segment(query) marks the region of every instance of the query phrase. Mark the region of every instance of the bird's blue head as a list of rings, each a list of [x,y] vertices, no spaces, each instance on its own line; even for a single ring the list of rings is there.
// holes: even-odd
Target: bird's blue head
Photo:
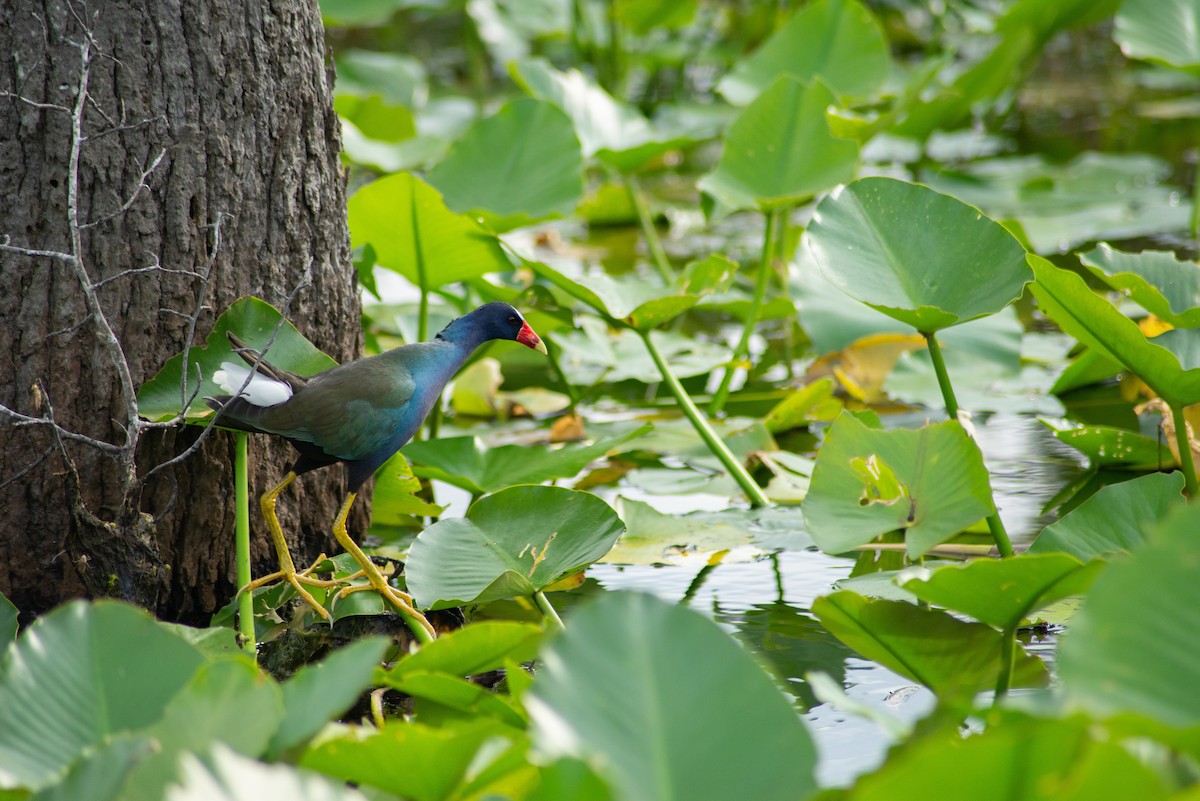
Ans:
[[[482,305],[464,316],[454,320],[436,336],[439,339],[467,344],[478,344],[495,339],[513,340],[546,354],[546,346],[514,307],[505,302],[492,302]]]

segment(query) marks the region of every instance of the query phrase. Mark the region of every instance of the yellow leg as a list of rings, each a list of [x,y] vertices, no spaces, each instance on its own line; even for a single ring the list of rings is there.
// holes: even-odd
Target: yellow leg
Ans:
[[[361,567],[371,586],[388,602],[397,608],[402,614],[425,629],[431,637],[436,636],[435,630],[425,617],[414,607],[411,596],[390,586],[373,562],[349,536],[346,527],[346,521],[349,512],[356,498],[356,493],[350,493],[338,513],[333,526],[333,533],[345,551],[351,554]],[[352,587],[341,592],[353,591]]]
[[[311,594],[304,585],[327,588],[337,586],[337,582],[316,579],[309,576],[321,559],[303,572],[297,572],[275,511],[278,496],[297,478],[296,473],[290,471],[279,484],[262,495],[260,499],[260,508],[267,523],[280,566],[280,570],[254,580],[241,589],[240,592],[248,592],[279,580],[285,581],[293,587],[301,598],[306,603],[323,618],[330,619],[330,614]]]

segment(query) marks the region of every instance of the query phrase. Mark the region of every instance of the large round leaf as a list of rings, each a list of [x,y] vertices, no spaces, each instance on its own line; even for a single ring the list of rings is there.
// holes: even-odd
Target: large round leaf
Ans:
[[[607,553],[625,527],[609,505],[592,494],[556,487],[518,486],[490,495],[471,506],[465,519],[443,519],[419,534],[410,550],[406,570],[408,588],[422,609],[441,608],[534,594],[566,575],[588,565]]]
[[[583,156],[570,119],[553,104],[532,98],[523,98],[508,103],[495,115],[477,122],[428,175],[429,183],[443,193],[447,207],[456,212],[468,212],[481,216],[494,230],[503,231],[551,217],[569,215],[583,192]]]
[[[1123,292],[1148,311],[1177,327],[1195,327],[1200,325],[1200,266],[1192,261],[1181,261],[1170,251],[1143,251],[1139,253],[1126,253],[1115,250],[1104,242],[1096,248],[1081,256],[1082,263],[1095,275],[1117,290]]]
[[[1060,676],[1069,698],[1101,714],[1134,710],[1170,726],[1195,726],[1200,724],[1200,694],[1194,690],[1200,683],[1200,637],[1193,636],[1200,628],[1200,582],[1196,581],[1200,563],[1200,505],[1182,505],[1145,544],[1126,559],[1112,563],[1093,586],[1064,639],[1059,654]]]
[[[715,170],[699,181],[699,187],[731,208],[770,208],[790,205],[853,178],[859,161],[857,143],[833,136],[826,118],[826,108],[837,103],[835,97],[821,82],[806,84],[782,76],[741,113],[728,130],[722,155]]]
[[[369,243],[374,248],[378,265],[394,270],[418,286],[432,288],[512,268],[497,238],[486,231],[473,219],[450,211],[437,191],[418,178],[401,172],[373,182],[359,189],[348,201],[351,246],[355,247]]]
[[[819,205],[805,237],[811,252],[827,279],[851,296],[923,332],[928,333],[996,312],[1019,298],[1031,277],[1024,250],[1010,233],[975,208],[929,188],[889,178],[866,178],[837,189]]]
[[[875,93],[890,74],[891,65],[887,44],[879,24],[868,9],[855,0],[820,0],[806,5],[777,30],[758,50],[735,66],[718,84],[718,90],[731,102],[738,105],[748,104],[781,74],[807,81],[819,78],[840,96],[864,97]]]
[[[632,801],[751,799],[766,801],[805,798],[813,788],[814,747],[800,719],[786,697],[750,655],[711,621],[688,609],[639,593],[608,594],[573,614],[566,632],[548,647],[543,664],[525,700],[533,721],[534,745],[548,756],[574,756],[595,764],[620,798]]]
[[[1116,18],[1114,36],[1127,56],[1161,62],[1178,67],[1195,69],[1200,67],[1200,0],[1125,0]]]
[[[38,788],[54,780],[78,756],[117,733],[142,729],[160,719],[170,699],[183,688],[204,660],[194,647],[164,630],[143,611],[115,602],[86,603],[72,602],[40,618],[25,631],[0,662],[0,788],[20,787]]]
[[[243,297],[234,302],[218,318],[203,347],[192,347],[188,353],[188,383],[182,384],[183,354],[178,354],[167,361],[153,379],[143,384],[138,393],[138,411],[142,417],[155,421],[167,420],[179,414],[185,401],[189,401],[186,412],[188,420],[208,417],[213,412],[204,402],[204,397],[225,393],[211,379],[224,361],[243,362],[232,350],[226,332],[234,332],[252,348],[261,351],[270,343],[266,358],[275,366],[302,375],[312,375],[337,365],[333,359],[319,350],[271,305],[255,297]],[[197,388],[197,372],[202,379]]]
[[[1174,329],[1150,342],[1135,323],[1126,317],[1110,303],[1090,290],[1081,278],[1073,272],[1059,268],[1041,257],[1030,254],[1028,259],[1036,277],[1032,290],[1042,311],[1068,333],[1102,354],[1120,363],[1140,378],[1160,397],[1173,407],[1185,406],[1200,401],[1200,365],[1195,358],[1200,352],[1200,331],[1193,329]]]
[[[840,553],[869,542],[882,533],[904,529],[908,554],[914,559],[994,512],[988,474],[977,445],[956,420],[915,430],[878,430],[869,428],[851,414],[843,413],[831,426],[817,457],[807,498],[803,506],[807,529],[820,549],[828,553]]]

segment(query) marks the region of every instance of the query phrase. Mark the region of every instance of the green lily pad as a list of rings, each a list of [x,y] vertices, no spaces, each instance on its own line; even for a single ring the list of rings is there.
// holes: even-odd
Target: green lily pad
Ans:
[[[956,420],[924,427],[918,430],[878,430],[869,428],[851,414],[842,413],[832,425],[819,452],[804,509],[807,528],[820,549],[833,555],[870,542],[882,533],[903,529],[909,557],[916,558],[994,512],[988,474],[977,445]]]
[[[588,386],[604,381],[610,383],[633,380],[648,384],[662,381],[662,375],[649,354],[639,334],[629,329],[612,331],[606,322],[595,317],[582,317],[576,330],[548,334],[561,350],[559,364],[572,384]],[[655,333],[655,343],[676,376],[681,379],[706,374],[728,362],[729,348],[677,332],[668,330]]]
[[[224,394],[224,390],[212,382],[212,377],[224,361],[244,362],[232,349],[225,332],[233,331],[252,348],[262,351],[271,342],[266,358],[275,366],[305,376],[316,374],[337,365],[334,360],[319,350],[272,306],[255,297],[243,297],[231,304],[216,321],[204,346],[189,349],[188,383],[181,390],[183,353],[170,358],[151,380],[142,385],[138,392],[138,409],[141,416],[152,421],[168,420],[179,414],[185,400],[191,399],[184,416],[192,421],[208,417],[213,411],[203,402],[206,396]],[[203,378],[197,386],[197,370]]]
[[[0,665],[0,788],[23,787],[37,789],[56,781],[67,766],[87,750],[120,733],[138,731],[160,720],[170,700],[189,682],[204,660],[195,648],[163,629],[145,612],[117,602],[71,602],[39,618],[11,645]]]
[[[1146,532],[1165,518],[1169,511],[1181,503],[1184,479],[1180,472],[1155,473],[1103,488],[1058,521],[1046,527],[1030,547],[1030,553],[1067,553],[1084,560],[1131,552],[1144,545]]]
[[[1116,17],[1114,36],[1127,57],[1155,61],[1195,72],[1200,66],[1200,3],[1195,0],[1124,0]]]
[[[977,559],[964,564],[944,566],[904,581],[903,587],[925,601],[950,610],[964,613],[979,621],[1002,630],[1014,629],[1027,617],[1051,604],[1068,597],[1084,594],[1104,566],[1103,562],[1084,563],[1073,556],[1060,553],[1024,554],[1005,560]]]
[[[890,74],[892,67],[887,43],[879,24],[869,9],[854,0],[819,0],[803,7],[773,33],[769,39],[750,56],[738,63],[718,84],[718,91],[733,104],[747,105],[782,74],[804,81],[820,80],[842,97],[868,97],[876,93]]]
[[[340,96],[346,95],[365,98],[377,96],[389,103],[397,104],[413,109],[423,105],[428,94],[427,77],[424,67],[418,59],[400,54],[356,49],[351,49],[339,54],[335,60],[337,75],[335,93]],[[395,5],[396,0],[375,0],[379,2],[389,2]]]
[[[533,58],[513,62],[509,68],[515,82],[529,94],[558,106],[572,119],[585,156],[594,156],[621,172],[631,172],[649,160],[694,141],[689,136],[659,129],[636,109],[615,99],[600,86],[577,70],[559,71],[543,58]]]
[[[1131,430],[1109,426],[1091,425],[1080,425],[1068,421],[1039,418],[1054,434],[1055,438],[1083,453],[1094,467],[1108,467],[1135,470],[1157,470],[1161,468],[1174,466],[1175,460],[1166,444]]]
[[[574,476],[594,460],[601,458],[617,447],[646,433],[652,428],[648,424],[616,437],[601,440],[589,445],[571,444],[553,447],[548,445],[509,445],[489,447],[476,437],[442,438],[409,443],[401,452],[414,463],[414,475],[448,482],[476,494],[493,492],[519,484],[532,484]]]
[[[380,683],[414,698],[414,717],[420,721],[444,726],[451,721],[473,722],[484,719],[491,719],[519,731],[527,727],[528,719],[523,710],[508,696],[493,693],[483,686],[463,678],[438,671],[412,670],[401,673],[387,673],[380,676]]]
[[[970,205],[922,186],[888,178],[865,178],[836,190],[819,205],[804,238],[826,278],[851,296],[925,334],[997,312],[1020,297],[1031,276],[1023,248],[1011,234]]]
[[[1097,248],[1081,256],[1082,263],[1095,275],[1117,290],[1123,292],[1148,311],[1176,327],[1187,328],[1200,326],[1200,266],[1191,261],[1181,261],[1170,251],[1144,251],[1140,253],[1123,253],[1102,242]]]
[[[351,247],[357,247],[369,243],[374,249],[378,265],[395,271],[419,287],[434,288],[496,272],[510,271],[512,267],[497,238],[468,216],[451,213],[438,192],[419,178],[405,172],[377,180],[359,189],[348,201]]]
[[[408,588],[422,609],[442,608],[534,594],[607,554],[625,526],[607,503],[592,494],[556,487],[518,486],[490,495],[472,505],[465,519],[443,519],[419,534],[410,549],[406,570]]]
[[[1182,505],[1150,535],[1149,541],[1124,559],[1114,561],[1093,586],[1060,649],[1058,666],[1065,693],[1075,703],[1102,715],[1132,710],[1173,727],[1200,725],[1200,696],[1193,691],[1200,679],[1200,638],[1180,635],[1200,628],[1200,584],[1195,580],[1200,559],[1200,506]]]
[[[944,612],[926,609],[901,601],[871,600],[848,590],[840,590],[814,600],[812,610],[824,626],[840,640],[861,654],[900,674],[920,682],[942,697],[966,695],[994,687],[1001,669],[1001,633],[986,625],[961,621]],[[1045,686],[1049,677],[1044,662],[1018,647],[1013,673],[1013,686]]]
[[[789,701],[753,657],[711,621],[693,611],[647,595],[632,593],[610,593],[575,611],[565,632],[548,646],[543,665],[525,698],[533,723],[534,748],[546,757],[576,757],[594,764],[619,797],[628,801],[688,801],[701,798],[751,798],[761,801],[805,798],[814,788],[815,751],[807,731]]]
[[[570,119],[552,103],[524,97],[509,103],[493,116],[478,121],[428,175],[428,182],[442,193],[447,207],[453,211],[480,217],[494,230],[501,232],[542,220],[571,214],[583,191],[583,156]]]
[[[416,671],[440,672],[462,677],[466,677],[503,667],[509,660],[519,663],[533,660],[543,635],[542,629],[535,625],[511,621],[480,621],[439,637],[419,650],[403,657],[389,672],[396,675]]]
[[[723,153],[714,171],[701,179],[697,186],[730,209],[786,207],[853,178],[858,164],[858,146],[855,142],[833,136],[826,118],[826,109],[836,103],[836,97],[821,83],[806,84],[782,76],[749,105],[733,122],[726,133]]]
[[[1120,363],[1144,381],[1154,392],[1171,406],[1176,408],[1200,401],[1200,365],[1193,366],[1193,358],[1200,349],[1200,331],[1193,329],[1175,329],[1151,341],[1146,338],[1135,323],[1123,315],[1113,305],[1090,290],[1077,274],[1055,266],[1041,257],[1030,254],[1028,259],[1036,277],[1032,289],[1041,310],[1064,330],[1098,352]]]

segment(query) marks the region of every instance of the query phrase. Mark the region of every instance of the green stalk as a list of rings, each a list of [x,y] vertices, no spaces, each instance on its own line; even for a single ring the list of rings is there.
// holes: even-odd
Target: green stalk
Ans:
[[[1194,240],[1200,237],[1200,171],[1194,179],[1193,194],[1193,206],[1190,224],[1190,236]]]
[[[728,397],[732,380],[739,364],[747,358],[750,341],[758,322],[774,263],[775,243],[780,221],[780,209],[773,209],[768,213],[761,257],[751,308],[744,325],[741,335],[723,375],[722,380],[709,406],[709,414],[715,416],[721,413]]]
[[[248,475],[248,433],[238,431],[235,435],[235,542],[237,587],[244,587],[252,581],[250,553]],[[241,635],[243,648],[249,653],[256,654],[255,625],[253,606],[253,592],[243,592],[239,599],[238,628]]]
[[[559,361],[558,346],[551,344],[547,339],[547,356],[553,372],[563,386],[569,401],[568,412],[573,415],[577,415],[578,393],[567,377],[563,370]]]
[[[670,264],[650,214],[649,208],[636,177],[630,174],[622,175],[624,183],[632,198],[645,239],[655,265],[664,282],[670,286],[676,277]]]
[[[537,591],[534,595],[535,602],[550,626],[556,628],[561,631],[565,629],[563,622],[543,591]]]
[[[1007,694],[1011,685],[1013,670],[1016,654],[1016,626],[1005,629],[1002,633],[1000,667],[993,703],[994,706],[999,704]]]
[[[1171,409],[1175,430],[1176,441],[1179,452],[1179,460],[1185,479],[1186,491],[1190,500],[1198,497],[1197,476],[1191,445],[1187,432],[1187,424],[1182,404],[1171,404]]]
[[[923,332],[945,404],[948,416],[954,420],[958,419],[959,408],[940,347],[933,332],[925,333]],[[987,517],[988,526],[1001,557],[1011,557],[1014,553],[1012,543],[997,511]]]
[[[652,339],[651,333],[639,331],[640,336],[663,378],[664,382],[675,397],[678,404],[708,448],[722,463],[746,495],[753,507],[757,507],[769,505],[769,501],[738,459],[734,456],[725,443],[716,433],[673,373]]]

